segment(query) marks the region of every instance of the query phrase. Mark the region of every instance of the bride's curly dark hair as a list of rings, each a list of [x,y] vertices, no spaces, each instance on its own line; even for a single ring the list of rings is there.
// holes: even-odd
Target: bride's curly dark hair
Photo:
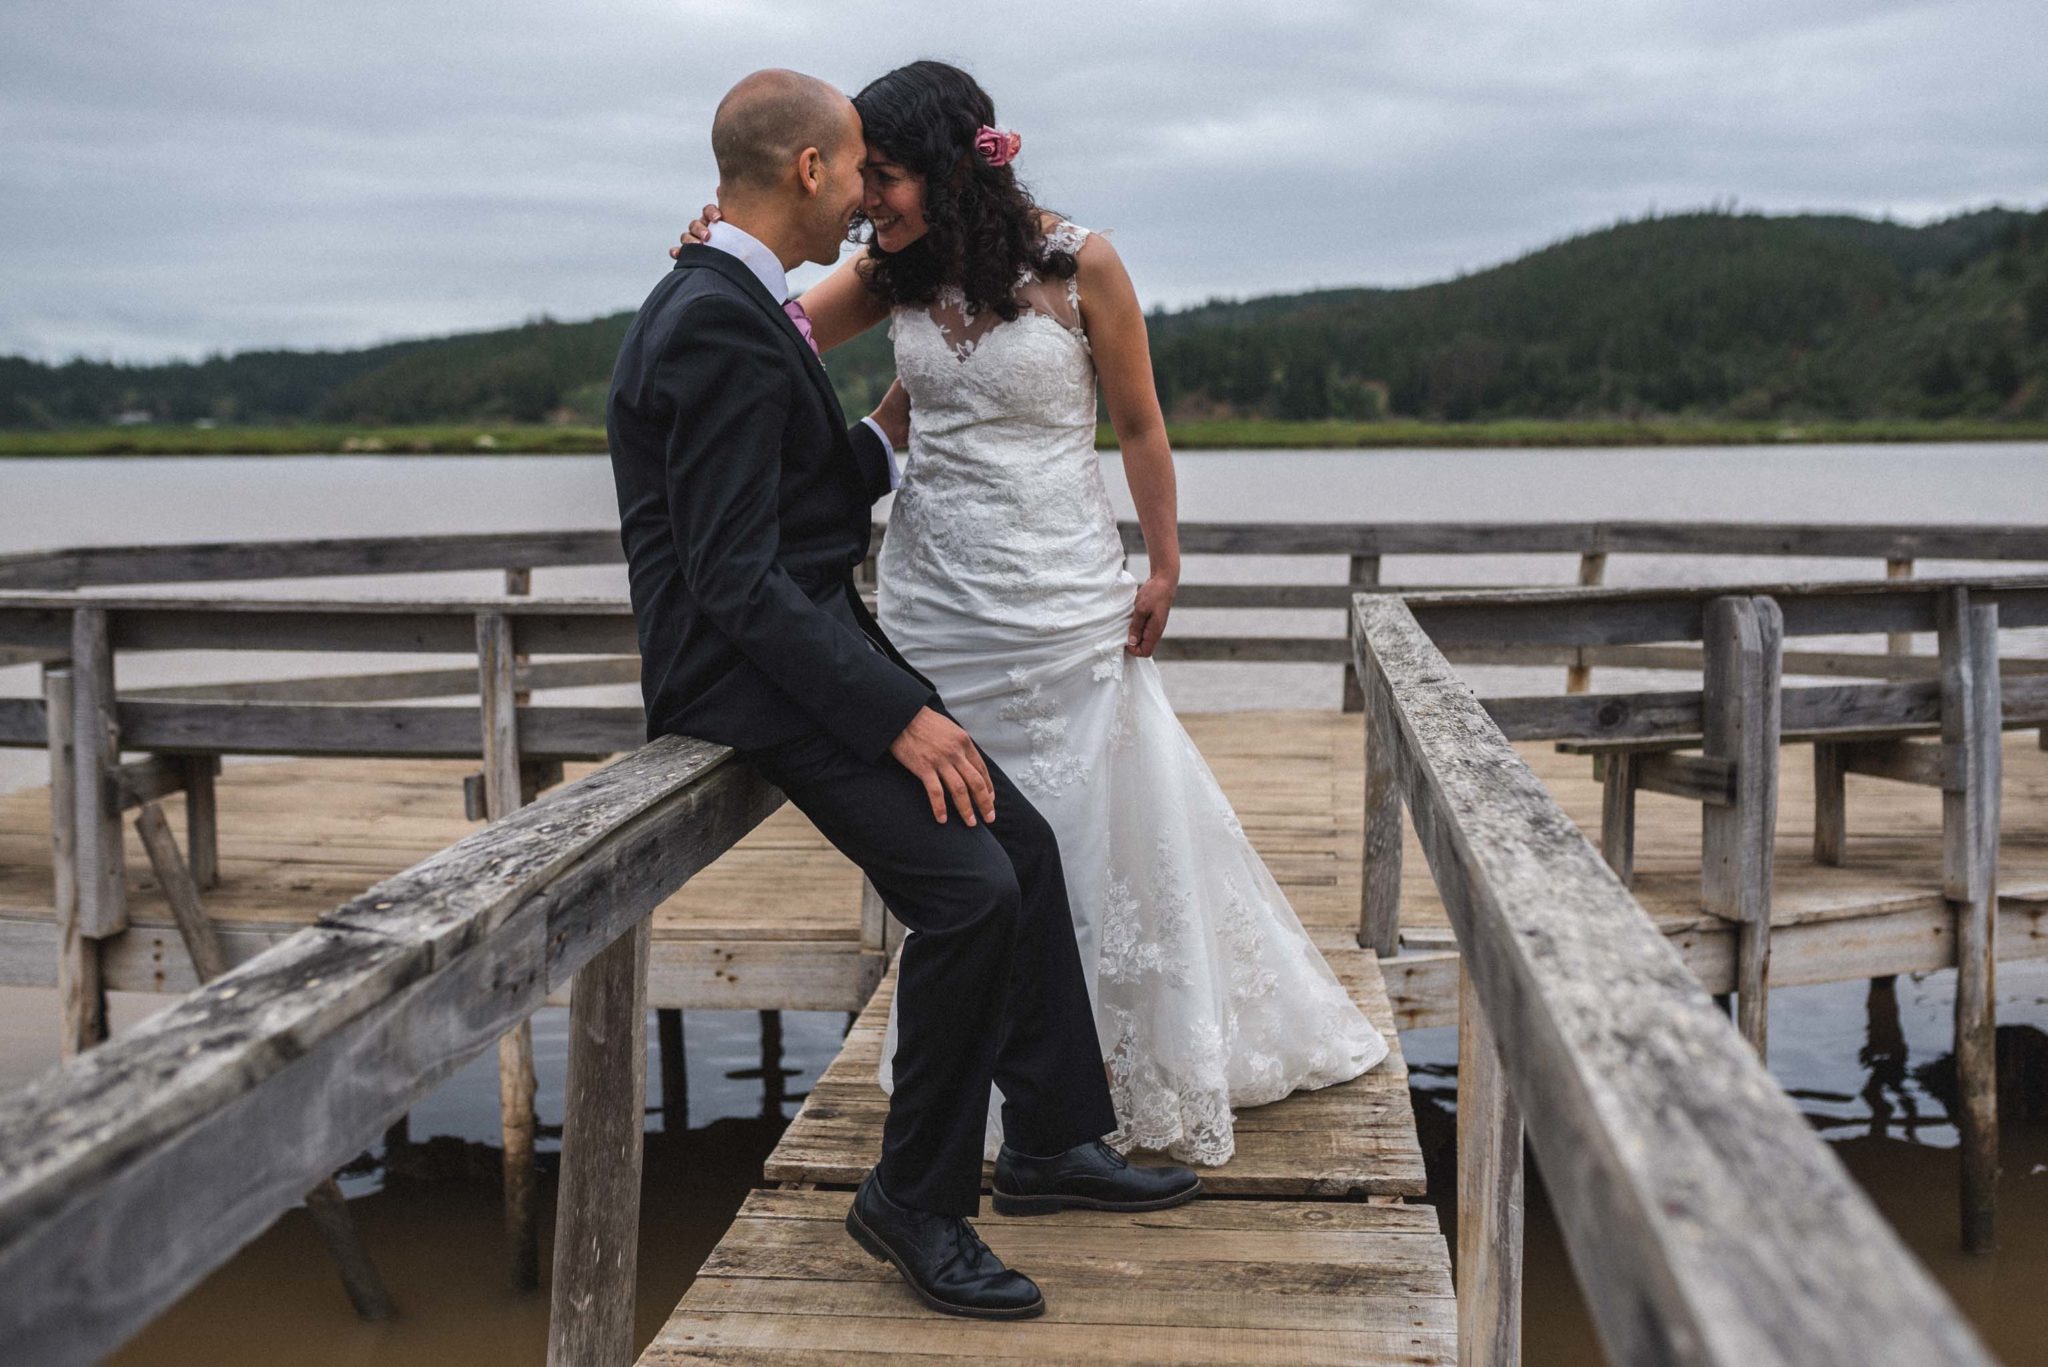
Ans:
[[[992,99],[967,72],[941,61],[920,60],[896,69],[868,84],[853,98],[867,140],[905,169],[924,175],[925,235],[899,253],[885,253],[868,236],[865,216],[855,218],[852,240],[868,242],[858,270],[871,290],[887,305],[931,303],[941,285],[961,288],[971,315],[987,310],[1010,322],[1020,312],[1015,296],[1020,272],[1028,268],[1042,278],[1067,279],[1078,270],[1073,252],[1049,248],[1041,223],[1041,210],[1009,166],[992,167],[973,147],[979,128],[996,124]]]

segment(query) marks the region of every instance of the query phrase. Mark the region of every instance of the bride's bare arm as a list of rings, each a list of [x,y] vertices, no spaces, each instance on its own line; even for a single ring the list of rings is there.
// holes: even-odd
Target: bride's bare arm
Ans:
[[[815,338],[822,352],[850,340],[887,318],[890,312],[859,276],[857,267],[861,257],[858,253],[845,259],[824,279],[802,294],[799,299],[811,321]]]
[[[1155,386],[1142,308],[1121,259],[1103,236],[1091,233],[1078,251],[1081,313],[1110,420],[1116,434],[1145,543],[1149,575],[1139,590],[1126,649],[1135,655],[1150,657],[1164,629],[1180,579],[1176,484],[1172,456]]]
[[[827,278],[798,297],[812,324],[813,336],[821,352],[850,340],[888,317],[888,309],[866,287],[856,272],[858,254],[844,259]],[[699,218],[691,222],[682,237],[682,243],[703,243],[708,241],[710,225],[722,217],[716,204],[706,204]],[[670,258],[678,257],[680,246],[668,249]]]

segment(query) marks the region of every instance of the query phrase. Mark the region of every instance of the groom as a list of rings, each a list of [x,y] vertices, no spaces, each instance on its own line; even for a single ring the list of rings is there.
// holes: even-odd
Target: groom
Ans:
[[[1199,1185],[1187,1168],[1134,1168],[1100,1141],[1116,1124],[1071,923],[1060,857],[1049,825],[951,719],[933,688],[891,645],[857,596],[851,569],[867,554],[872,503],[891,488],[895,452],[875,421],[846,426],[798,303],[786,300],[785,270],[802,261],[832,264],[862,201],[863,135],[853,105],[831,86],[791,71],[759,71],[721,101],[711,130],[724,216],[708,245],[690,245],[643,305],[620,350],[609,400],[610,445],[642,658],[649,734],[686,733],[734,746],[860,867],[909,931],[897,985],[899,1040],[880,1160],[854,1196],[846,1227],[870,1255],[891,1262],[934,1310],[989,1319],[1042,1314],[1039,1288],[993,1256],[964,1218],[977,1213],[990,1081],[1001,1085],[1006,1142],[995,1172],[996,1202],[1002,1211],[1153,1210],[1191,1199]]]

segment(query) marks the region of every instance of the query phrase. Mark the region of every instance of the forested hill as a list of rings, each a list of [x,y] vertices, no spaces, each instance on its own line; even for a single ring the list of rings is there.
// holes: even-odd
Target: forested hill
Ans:
[[[1668,415],[1841,418],[2048,415],[2048,214],[1990,209],[1916,228],[1850,217],[1776,217],[1716,212],[1649,218],[1583,234],[1491,269],[1421,288],[1336,290],[1213,304],[1150,317],[1155,369],[1167,411],[1176,418],[1571,417]],[[515,328],[338,352],[267,351],[150,367],[0,358],[0,426],[19,428],[105,423],[124,413],[165,421],[397,423],[601,418],[605,379],[630,312],[582,323],[539,321]],[[881,330],[831,354],[830,370],[850,413],[869,407],[892,370]]]

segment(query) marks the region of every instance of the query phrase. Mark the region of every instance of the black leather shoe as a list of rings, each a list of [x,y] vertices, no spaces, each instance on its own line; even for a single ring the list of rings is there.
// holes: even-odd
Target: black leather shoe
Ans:
[[[906,1208],[890,1200],[871,1171],[856,1192],[845,1223],[848,1233],[871,1256],[894,1265],[916,1295],[935,1311],[959,1316],[990,1319],[1025,1319],[1043,1314],[1046,1305],[1037,1285],[1029,1278],[1006,1268],[965,1219]]]
[[[1005,1144],[999,1152],[994,1173],[992,1205],[997,1214],[1010,1215],[1048,1214],[1069,1207],[1111,1211],[1150,1211],[1173,1207],[1192,1199],[1201,1191],[1200,1182],[1192,1170],[1181,1166],[1135,1167],[1101,1140],[1086,1142],[1051,1158],[1020,1154]]]

